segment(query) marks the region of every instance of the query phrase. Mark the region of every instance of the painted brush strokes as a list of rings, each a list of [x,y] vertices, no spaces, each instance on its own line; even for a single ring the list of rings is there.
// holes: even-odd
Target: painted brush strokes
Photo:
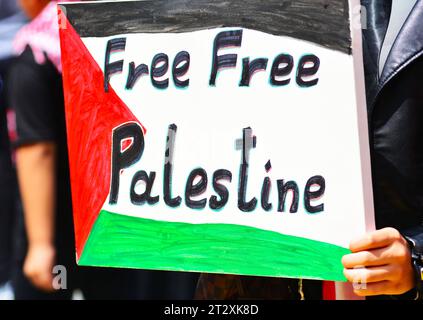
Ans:
[[[188,32],[223,27],[243,27],[275,35],[286,36],[313,42],[333,50],[338,50],[345,53],[351,53],[351,44],[348,0],[268,0],[264,1],[250,0],[157,0],[153,1],[135,1],[107,3],[87,3],[82,6],[78,4],[65,4],[63,7],[69,20],[81,37],[103,37],[125,33],[158,33],[162,32],[173,33]]]
[[[249,275],[297,277],[299,273],[305,278],[345,281],[341,260],[342,256],[349,253],[347,249],[330,244],[240,225],[210,224],[195,224],[149,220],[116,214],[102,210],[92,230],[79,263],[80,265],[95,266],[107,266],[137,268],[140,264],[146,269],[153,269],[183,271],[198,271],[214,273],[225,273]]]

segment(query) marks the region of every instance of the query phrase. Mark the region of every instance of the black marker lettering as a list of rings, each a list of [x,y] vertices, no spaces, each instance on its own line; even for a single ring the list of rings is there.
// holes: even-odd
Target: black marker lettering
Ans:
[[[269,211],[272,209],[272,205],[269,201],[269,197],[271,186],[271,181],[269,177],[265,177],[263,181],[263,183],[261,193],[261,203],[262,207],[265,211]],[[265,164],[265,168],[266,172],[268,172],[272,169],[270,160]]]
[[[178,207],[181,203],[182,200],[180,196],[173,198],[171,194],[172,178],[172,172],[173,154],[176,135],[177,128],[178,127],[174,124],[169,125],[166,146],[165,156],[164,175],[164,184],[163,186],[164,200],[166,204],[171,207]]]
[[[145,171],[139,171],[135,173],[135,174],[132,180],[130,190],[130,199],[133,204],[137,205],[141,205],[146,202],[150,205],[157,203],[159,200],[159,196],[151,197],[151,192],[154,182],[156,173],[151,171],[149,176]],[[143,181],[145,184],[145,190],[142,194],[138,194],[134,191],[136,186],[139,181]]]
[[[114,129],[112,135],[112,167],[111,182],[109,202],[111,204],[116,204],[118,199],[119,186],[120,180],[120,174],[122,169],[127,168],[138,161],[142,156],[144,149],[144,138],[141,126],[136,123],[126,123]],[[133,140],[132,144],[127,149],[122,152],[121,149],[121,142],[126,139],[130,139],[131,137]]]
[[[191,197],[201,195],[206,191],[207,187],[207,174],[205,170],[201,168],[198,168],[191,171],[186,184],[185,195],[185,202],[188,207],[194,209],[203,209],[206,205],[207,199],[205,198],[198,200],[192,200]],[[201,179],[194,185],[194,181],[198,177]]]
[[[290,78],[283,80],[277,80],[277,77],[281,77],[288,76],[292,71],[294,64],[293,58],[291,55],[287,54],[279,54],[275,59],[273,63],[271,71],[270,80],[271,84],[275,86],[281,86],[289,84],[291,80]],[[284,64],[283,68],[280,64]]]
[[[209,82],[210,86],[215,86],[217,74],[220,69],[226,68],[235,67],[237,62],[237,54],[230,54],[218,55],[219,49],[229,47],[240,47],[242,40],[242,30],[233,30],[231,31],[224,31],[217,34],[214,41],[213,50],[213,54],[212,69]]]
[[[318,71],[320,66],[320,61],[318,57],[314,55],[304,55],[300,60],[299,65],[297,69],[297,75],[296,80],[298,85],[302,87],[309,87],[314,86],[318,83],[319,79],[317,78],[307,81],[302,78],[306,76],[311,76],[315,75]],[[313,64],[310,68],[305,66],[309,63]]]
[[[122,72],[123,68],[123,60],[120,60],[110,63],[110,54],[116,52],[125,50],[126,42],[126,38],[113,38],[115,39],[110,39],[107,43],[106,51],[105,55],[104,74],[104,91],[107,92],[109,91],[109,81],[112,74],[118,73]]]
[[[293,181],[289,181],[285,183],[284,184],[284,180],[277,180],[278,190],[279,201],[278,208],[278,212],[285,212],[285,204],[286,196],[288,191],[292,191],[293,195],[291,204],[289,212],[292,213],[296,213],[298,209],[299,197],[299,190],[297,184]]]
[[[183,80],[178,79],[183,76],[188,72],[190,64],[190,55],[189,53],[185,51],[180,51],[176,56],[173,63],[172,72],[173,80],[175,84],[176,87],[185,88],[183,87],[188,87],[189,83],[189,79]],[[181,64],[182,63],[184,63],[180,66],[177,66]]]
[[[151,66],[151,81],[154,87],[158,88],[159,89],[165,89],[167,88],[169,83],[169,79],[167,78],[163,80],[157,80],[155,79],[163,76],[167,73],[169,66],[168,57],[167,55],[163,53],[158,53],[160,54],[155,55],[152,61]],[[162,63],[162,65],[158,67],[156,66]]]
[[[324,211],[324,205],[323,203],[319,205],[316,206],[312,206],[311,203],[312,200],[317,199],[324,195],[325,189],[325,181],[324,177],[320,176],[312,176],[307,182],[307,183],[305,187],[304,198],[304,203],[305,207],[309,214],[310,213],[318,213]],[[315,191],[311,191],[311,186],[315,185],[319,186],[319,189]]]
[[[244,58],[243,61],[242,77],[239,86],[249,86],[252,77],[256,72],[266,70],[267,66],[268,59],[264,58],[253,59],[250,63],[249,58]]]
[[[241,162],[240,169],[239,177],[238,198],[238,207],[241,211],[246,212],[250,212],[254,210],[257,204],[257,200],[254,196],[248,203],[246,200],[246,193],[248,178],[249,154],[250,150],[256,147],[256,137],[252,135],[252,128],[244,128],[243,131],[243,138],[237,141],[236,148],[242,150]]]
[[[149,71],[148,66],[144,64],[140,64],[139,66],[135,67],[135,63],[132,61],[129,65],[129,69],[127,81],[126,85],[126,89],[132,89],[139,77],[143,75],[148,75]]]
[[[227,179],[230,183],[232,180],[232,174],[229,170],[221,169],[216,171],[215,172],[213,176],[213,187],[216,192],[220,197],[220,200],[217,200],[217,197],[214,195],[210,197],[209,203],[209,207],[214,210],[218,210],[224,207],[228,201],[229,197],[229,192],[227,188],[223,185],[219,183],[218,184],[219,180]]]

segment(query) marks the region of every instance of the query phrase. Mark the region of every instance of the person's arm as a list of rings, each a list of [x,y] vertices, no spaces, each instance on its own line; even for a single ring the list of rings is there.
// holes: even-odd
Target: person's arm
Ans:
[[[41,289],[49,291],[53,290],[52,281],[52,271],[55,259],[54,235],[55,195],[55,164],[56,152],[54,143],[42,142],[29,145],[25,145],[18,148],[16,152],[17,169],[21,195],[23,203],[26,229],[28,238],[28,251],[25,260],[23,272],[33,284]]]
[[[345,268],[343,273],[350,282],[360,284],[354,288],[354,292],[360,296],[387,295],[401,295],[413,289],[416,285],[414,272],[411,261],[411,254],[409,246],[407,242],[397,229],[391,228],[385,228],[367,234],[360,238],[351,242],[350,247],[352,253],[343,257],[342,262]]]
[[[18,59],[9,72],[8,85],[8,95],[10,104],[16,114],[17,139],[14,143],[16,150],[17,171],[23,206],[28,242],[28,246],[23,269],[24,274],[34,285],[44,290],[52,290],[52,269],[55,262],[55,217],[56,213],[55,202],[56,191],[55,187],[56,177],[56,126],[55,111],[57,107],[52,99],[52,89],[48,66],[38,65],[26,50]]]

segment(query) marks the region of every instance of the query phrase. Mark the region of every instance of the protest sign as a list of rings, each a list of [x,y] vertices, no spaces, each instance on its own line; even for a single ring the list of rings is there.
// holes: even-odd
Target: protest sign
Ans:
[[[352,238],[374,228],[360,31],[359,26],[353,27],[353,5],[359,1],[273,0],[214,1],[196,0],[159,0],[151,1],[72,3],[60,5],[60,29],[77,258],[79,265],[104,266],[338,280],[343,280],[341,260]]]

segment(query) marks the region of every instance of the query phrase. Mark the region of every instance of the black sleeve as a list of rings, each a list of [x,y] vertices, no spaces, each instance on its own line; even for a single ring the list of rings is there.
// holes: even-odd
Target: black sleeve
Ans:
[[[40,142],[54,142],[56,139],[55,110],[53,95],[55,94],[50,91],[54,88],[49,81],[43,65],[39,65],[34,61],[21,61],[18,59],[11,69],[9,74],[8,93],[10,105],[16,112],[17,139],[15,143],[15,147]]]

